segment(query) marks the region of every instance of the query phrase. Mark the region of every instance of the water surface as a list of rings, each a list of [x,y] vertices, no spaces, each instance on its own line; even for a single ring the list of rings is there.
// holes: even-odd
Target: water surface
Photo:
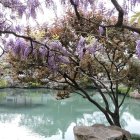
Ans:
[[[96,123],[102,123],[107,124],[106,120],[103,114],[93,105],[78,95],[73,94],[72,97],[64,100],[56,100],[53,95],[57,93],[57,91],[44,89],[1,89],[0,92],[0,132],[1,132],[0,136],[0,140],[74,140],[73,131],[73,127],[77,125],[92,125]],[[121,109],[120,113],[121,117],[121,123],[124,128],[132,133],[140,135],[140,112],[139,114],[140,106],[140,100],[130,99],[132,98],[127,98]],[[92,90],[95,99],[102,103],[102,99]]]

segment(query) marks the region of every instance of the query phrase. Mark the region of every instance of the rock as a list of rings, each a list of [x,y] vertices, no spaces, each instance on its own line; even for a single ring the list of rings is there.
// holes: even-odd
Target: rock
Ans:
[[[74,132],[75,140],[126,140],[125,137],[127,137],[127,140],[130,140],[130,133],[118,127],[114,126],[107,126],[99,124],[95,124],[97,125],[89,126],[75,126],[74,128]]]
[[[139,94],[138,90],[136,90],[130,93],[130,97],[137,99],[140,99],[140,92]]]
[[[131,136],[129,132],[125,130],[120,128],[121,127],[115,126],[108,126],[108,128],[113,130],[117,130],[123,133],[127,139],[127,140],[131,140]]]

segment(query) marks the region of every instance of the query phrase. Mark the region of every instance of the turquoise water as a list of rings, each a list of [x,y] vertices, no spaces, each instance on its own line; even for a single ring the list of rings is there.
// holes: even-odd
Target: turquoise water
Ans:
[[[93,105],[78,95],[73,94],[72,97],[64,100],[57,100],[53,97],[58,91],[43,89],[1,89],[0,92],[0,132],[1,132],[0,136],[0,140],[74,140],[73,131],[73,127],[77,125],[91,125],[97,123],[103,123],[108,124],[105,120],[104,115]],[[139,114],[140,106],[140,100],[130,99],[132,98],[127,98],[124,104],[121,109],[120,113],[121,117],[121,123],[125,129],[130,131],[132,133],[140,135],[140,112]],[[101,98],[94,92],[95,93],[94,97],[97,101],[102,103]]]

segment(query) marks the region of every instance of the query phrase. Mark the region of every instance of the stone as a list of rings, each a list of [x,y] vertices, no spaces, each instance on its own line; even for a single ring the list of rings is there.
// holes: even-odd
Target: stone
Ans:
[[[130,97],[137,99],[140,99],[140,92],[139,94],[138,90],[134,90],[134,91],[130,93]]]
[[[89,126],[75,126],[74,128],[74,132],[75,140],[126,140],[123,138],[127,137],[127,140],[130,140],[131,137],[129,132],[126,131],[118,127],[114,126],[107,126],[100,124],[95,124],[97,125]]]
[[[123,133],[127,139],[127,140],[131,140],[131,134],[127,131],[123,129],[119,128],[121,127],[115,126],[108,126],[108,128],[113,130],[117,130]]]

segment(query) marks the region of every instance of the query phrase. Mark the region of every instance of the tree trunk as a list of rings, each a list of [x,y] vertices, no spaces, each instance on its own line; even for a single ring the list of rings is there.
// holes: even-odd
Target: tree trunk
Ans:
[[[103,112],[106,118],[110,125],[114,125],[120,127],[121,128],[120,120],[119,111],[120,110],[115,111],[115,112],[116,113],[110,114],[106,111],[107,112]]]
[[[107,120],[110,125],[114,125],[112,120],[109,115],[108,112],[103,112]]]
[[[114,125],[119,126],[121,129],[120,119],[119,115],[115,114],[112,119],[113,119]]]
[[[120,120],[119,109],[116,109],[114,113],[111,115],[114,125],[115,125],[121,128]]]

